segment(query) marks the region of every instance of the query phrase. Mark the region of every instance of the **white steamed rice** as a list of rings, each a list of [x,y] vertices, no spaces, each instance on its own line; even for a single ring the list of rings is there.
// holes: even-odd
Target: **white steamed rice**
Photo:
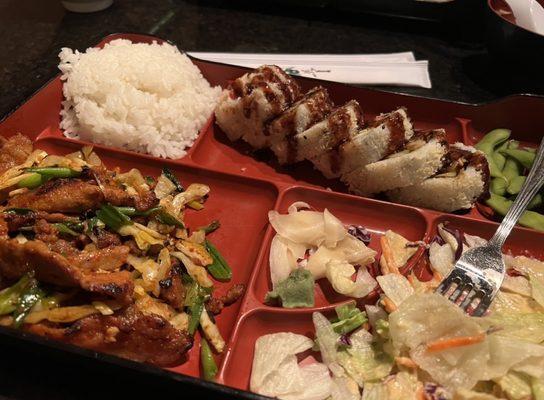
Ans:
[[[211,87],[194,64],[175,47],[169,44],[134,44],[128,40],[120,39],[111,42],[102,49],[89,48],[84,54],[64,47],[59,55],[60,61],[59,68],[62,72],[64,101],[61,113],[61,128],[68,137],[168,158],[180,158],[186,154],[186,149],[192,145],[202,127],[212,113],[221,91],[220,87]]]

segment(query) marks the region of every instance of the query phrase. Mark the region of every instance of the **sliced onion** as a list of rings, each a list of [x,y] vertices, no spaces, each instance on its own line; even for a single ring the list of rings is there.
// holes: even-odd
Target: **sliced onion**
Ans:
[[[312,210],[312,208],[308,203],[300,201],[299,201],[291,204],[288,209],[288,213],[290,214],[298,212],[300,210]]]
[[[451,234],[455,239],[457,243],[457,249],[456,247],[454,258],[456,262],[461,256],[463,251],[463,234],[460,230],[447,227],[446,225],[442,225],[442,229]]]

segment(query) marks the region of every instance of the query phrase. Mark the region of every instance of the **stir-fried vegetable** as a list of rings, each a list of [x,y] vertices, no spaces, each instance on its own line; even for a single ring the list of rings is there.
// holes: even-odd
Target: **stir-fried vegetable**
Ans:
[[[24,188],[33,189],[38,187],[43,184],[44,180],[42,175],[38,173],[31,173],[27,174],[24,174],[27,176],[22,179],[18,181],[17,186],[20,188]]]
[[[19,328],[25,320],[32,307],[45,297],[45,292],[38,287],[38,282],[34,277],[32,272],[24,275],[16,284],[0,292],[0,315],[10,314],[13,313],[13,325],[15,328]]]
[[[0,315],[4,315],[12,313],[16,308],[17,303],[20,296],[25,291],[28,286],[31,279],[32,279],[30,275],[26,274],[16,283],[10,287],[0,291]]]
[[[208,225],[200,228],[197,230],[202,230],[207,234],[209,234],[215,231],[220,227],[220,223],[218,220],[214,220]]]
[[[210,381],[214,381],[218,371],[218,368],[213,357],[212,351],[206,339],[202,338],[201,341],[201,363],[203,375],[206,380]]]
[[[207,240],[205,242],[205,247],[208,252],[213,258],[213,263],[207,267],[209,272],[215,279],[223,281],[229,281],[232,277],[232,271],[230,267],[222,256],[214,246]]]
[[[96,212],[96,216],[109,227],[117,232],[122,226],[134,224],[133,223],[130,218],[125,214],[120,211],[115,207],[109,204],[105,204]]]
[[[176,177],[168,168],[164,167],[162,171],[162,174],[174,184],[176,189],[178,192],[182,192],[184,191],[184,187],[181,184]]]
[[[210,290],[201,286],[194,279],[187,275],[184,275],[183,279],[188,285],[184,306],[188,308],[190,315],[188,329],[189,334],[193,334],[199,326],[201,315],[204,309],[204,303],[209,298]]]
[[[81,175],[81,171],[77,171],[69,168],[61,167],[38,167],[34,168],[27,168],[25,172],[36,173],[47,179],[60,178],[70,178],[77,177]]]

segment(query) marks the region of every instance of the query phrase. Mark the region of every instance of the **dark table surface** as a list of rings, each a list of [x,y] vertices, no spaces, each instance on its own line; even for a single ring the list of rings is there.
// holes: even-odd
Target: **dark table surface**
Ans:
[[[485,102],[520,90],[509,88],[492,73],[495,69],[482,40],[483,26],[472,35],[457,34],[464,29],[462,20],[457,26],[325,10],[290,9],[283,7],[267,8],[266,14],[256,6],[242,5],[232,8],[224,6],[228,1],[207,2],[172,0],[117,0],[109,10],[91,14],[66,13],[58,0],[0,0],[0,117],[16,107],[57,73],[57,53],[65,46],[82,50],[96,43],[107,34],[118,32],[132,32],[153,34],[173,41],[183,50],[204,51],[327,53],[372,53],[414,51],[417,59],[429,59],[433,88],[387,88],[383,89],[466,102]],[[157,386],[157,382],[146,386],[142,378],[75,366],[68,360],[57,360],[0,342],[0,397],[15,399],[66,399],[106,397],[141,397],[155,394],[164,397],[168,392],[181,397],[196,398],[196,394],[179,386]]]

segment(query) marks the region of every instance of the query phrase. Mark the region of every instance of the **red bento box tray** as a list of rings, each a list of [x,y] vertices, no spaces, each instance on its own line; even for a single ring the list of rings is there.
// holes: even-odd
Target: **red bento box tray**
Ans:
[[[435,235],[439,222],[447,221],[468,233],[490,237],[497,224],[488,220],[475,208],[464,214],[448,214],[350,195],[340,183],[326,180],[309,165],[283,168],[274,163],[268,154],[254,154],[243,144],[229,142],[210,117],[196,142],[183,158],[176,160],[159,159],[146,155],[94,145],[96,150],[107,166],[120,166],[123,170],[134,167],[141,169],[145,174],[157,175],[166,164],[186,183],[201,182],[211,186],[211,195],[204,211],[189,213],[187,217],[191,226],[198,226],[215,219],[221,220],[222,228],[213,234],[213,240],[233,268],[233,283],[247,284],[247,291],[242,301],[226,309],[216,320],[228,344],[224,354],[216,358],[220,368],[217,382],[230,388],[204,382],[199,379],[198,337],[185,363],[165,372],[169,377],[231,396],[257,398],[247,392],[255,341],[260,335],[285,330],[307,334],[312,333],[311,316],[313,311],[331,312],[335,306],[348,300],[335,294],[324,284],[317,284],[315,308],[288,310],[267,306],[262,300],[269,289],[268,254],[273,231],[268,224],[267,211],[274,209],[284,213],[291,202],[303,200],[320,210],[327,208],[345,223],[365,225],[372,234],[371,247],[378,249],[379,237],[389,228],[413,240],[427,240]],[[511,128],[515,138],[529,145],[536,145],[540,138],[538,132],[544,132],[544,121],[541,114],[544,109],[544,98],[535,96],[512,96],[490,104],[472,105],[384,92],[304,78],[299,80],[304,90],[319,85],[326,87],[335,103],[340,104],[351,99],[359,100],[367,119],[400,106],[406,106],[417,129],[445,127],[450,142],[473,144],[487,131],[497,127]],[[64,154],[82,146],[83,142],[65,138],[59,128],[59,115],[62,97],[62,84],[58,75],[20,107],[0,122],[0,134],[7,136],[20,132],[32,138],[36,146],[52,153]],[[517,227],[505,247],[514,254],[527,253],[544,259],[544,233]],[[160,371],[155,368],[80,349],[0,328],[1,335],[28,340],[147,372]],[[245,73],[248,69],[192,59],[212,85],[226,86],[227,82]],[[104,39],[99,46],[119,37],[138,42],[162,41],[155,37],[133,34],[115,34]],[[409,267],[422,268],[424,253],[421,249],[411,260]],[[225,290],[226,285],[219,283],[218,292]]]

